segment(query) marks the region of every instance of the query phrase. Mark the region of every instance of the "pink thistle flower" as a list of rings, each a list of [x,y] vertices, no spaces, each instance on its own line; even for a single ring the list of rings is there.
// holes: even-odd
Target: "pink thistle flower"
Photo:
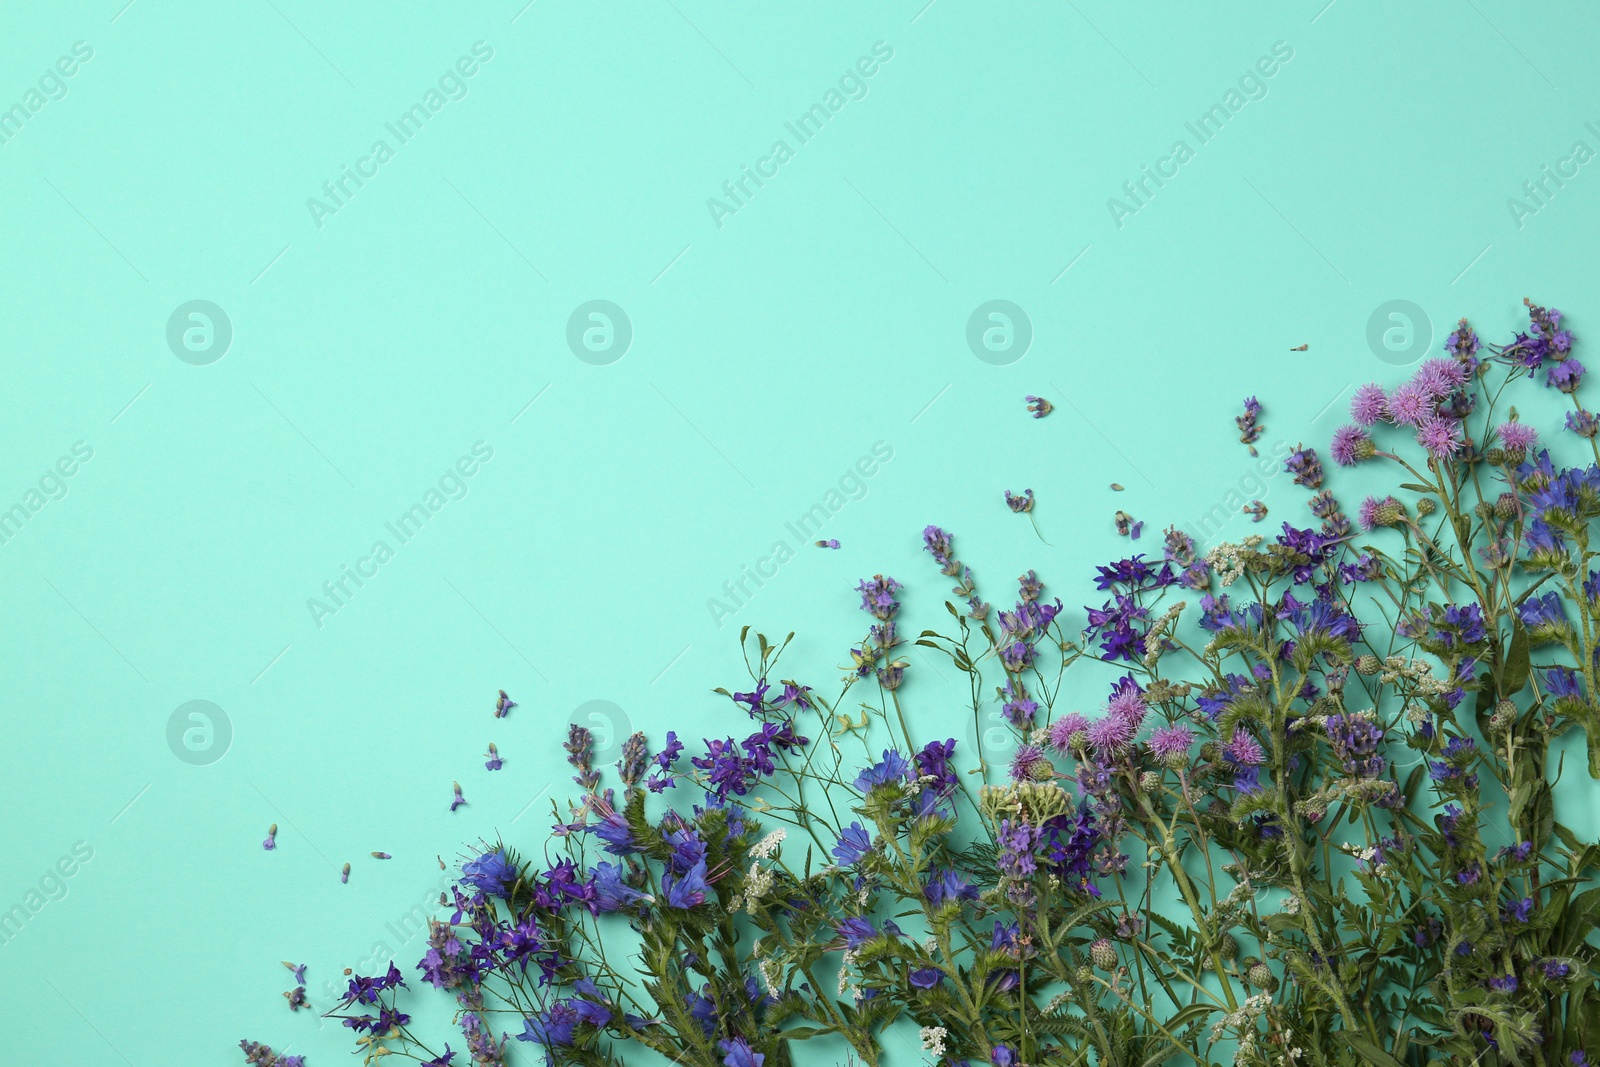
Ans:
[[[1011,762],[1010,775],[1014,781],[1045,781],[1055,776],[1055,768],[1042,749],[1036,745],[1026,744],[1019,748]]]
[[[1086,717],[1076,712],[1069,712],[1054,721],[1048,731],[1051,746],[1061,754],[1071,754],[1074,738],[1078,739],[1078,744],[1082,745],[1090,724]]]
[[[1244,766],[1260,766],[1264,760],[1264,752],[1260,744],[1243,727],[1237,727],[1232,739],[1224,748],[1224,754],[1235,763]]]
[[[1139,692],[1130,688],[1118,692],[1110,698],[1107,708],[1108,713],[1127,722],[1135,733],[1143,723],[1148,711],[1148,706]]]
[[[1445,398],[1467,382],[1467,373],[1464,365],[1453,359],[1436,358],[1425,361],[1412,379],[1413,383],[1420,387],[1436,400]]]
[[[1385,405],[1385,416],[1392,422],[1398,425],[1418,426],[1425,419],[1435,414],[1435,405],[1429,393],[1412,381],[1398,387],[1388,398]]]
[[[1362,457],[1363,446],[1371,444],[1371,438],[1367,431],[1358,425],[1348,424],[1335,431],[1330,446],[1330,453],[1338,465],[1346,467],[1354,466]]]
[[[1362,502],[1358,511],[1358,522],[1363,530],[1370,531],[1375,528],[1398,525],[1405,516],[1404,508],[1396,498],[1391,495],[1381,498],[1369,496]]]
[[[1375,383],[1369,383],[1359,387],[1354,394],[1350,406],[1350,413],[1353,420],[1360,425],[1369,427],[1377,422],[1385,413],[1386,399],[1383,389]]]
[[[1434,459],[1445,459],[1455,456],[1461,449],[1464,441],[1460,423],[1456,420],[1431,416],[1421,423],[1417,431],[1417,441]]]
[[[1087,741],[1090,748],[1099,756],[1106,757],[1121,754],[1130,747],[1138,728],[1121,717],[1114,715],[1109,715],[1090,724],[1087,733]]]
[[[1536,444],[1538,435],[1536,430],[1528,424],[1519,422],[1507,422],[1499,425],[1495,431],[1504,449],[1508,451],[1528,451]]]
[[[1193,741],[1193,734],[1188,726],[1180,724],[1159,727],[1153,731],[1149,741],[1150,752],[1160,761],[1171,767],[1178,767],[1187,761],[1188,753]]]

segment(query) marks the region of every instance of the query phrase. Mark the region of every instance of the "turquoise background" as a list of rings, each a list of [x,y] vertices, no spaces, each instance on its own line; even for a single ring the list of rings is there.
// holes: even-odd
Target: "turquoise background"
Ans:
[[[1423,356],[1369,345],[1369,319],[1388,301],[1413,301],[1434,348],[1460,314],[1503,339],[1527,295],[1572,312],[1581,355],[1595,286],[1600,164],[1587,164],[1520,220],[1507,201],[1597,136],[1596,11],[1578,3],[1293,3],[1272,5],[869,3],[722,5],[696,0],[389,5],[272,0],[9,4],[0,14],[0,108],[22,104],[0,149],[0,303],[8,371],[0,401],[0,506],[27,513],[0,548],[6,738],[0,758],[0,912],[21,904],[27,919],[0,944],[0,1033],[14,1062],[233,1063],[243,1036],[329,1064],[351,1047],[344,1032],[284,1008],[282,959],[306,962],[313,1003],[341,968],[390,949],[407,973],[421,951],[398,924],[439,890],[438,866],[481,836],[534,845],[543,835],[563,724],[576,714],[612,745],[630,729],[710,733],[734,727],[711,686],[743,682],[737,627],[799,632],[791,668],[824,686],[863,628],[851,586],[880,570],[909,582],[905,628],[940,625],[945,582],[919,550],[922,525],[944,523],[994,599],[1030,565],[1074,608],[1092,599],[1087,567],[1127,548],[1110,529],[1118,506],[1159,529],[1259,495],[1279,520],[1309,521],[1286,476],[1256,482],[1231,424],[1243,395],[1263,397],[1267,444],[1325,443],[1349,388]],[[1025,310],[1032,345],[1006,366],[980,360],[965,339],[973,309],[999,298]],[[568,316],[595,298],[623,308],[633,335],[621,359],[597,366],[568,347]],[[168,318],[193,299],[223,308],[233,335],[222,359],[195,366],[168,346]],[[930,732],[967,721],[947,672],[918,655],[906,690]],[[385,530],[480,441],[492,454],[403,546]],[[879,41],[893,53],[806,144],[786,131]],[[1293,53],[1205,145],[1187,129],[1280,42]],[[386,129],[479,42],[493,51],[405,144]],[[822,501],[879,441],[893,456],[843,490],[822,531],[840,551],[801,546],[785,525]],[[793,155],[719,227],[706,203],[781,139]],[[1119,227],[1107,202],[1181,140],[1194,154]],[[394,557],[320,621],[306,604],[381,539]],[[393,153],[320,224],[306,203],[383,138]],[[719,626],[707,602],[782,541],[795,552]],[[193,699],[222,709],[210,749],[179,759],[168,721]],[[1045,547],[1000,493],[1032,486]],[[69,77],[27,97],[79,41],[93,52]],[[58,482],[45,475],[80,442],[93,456]],[[1055,401],[1051,418],[1026,417],[1027,393]],[[491,708],[501,686],[522,705],[498,722]],[[507,764],[488,775],[479,754],[493,740]],[[449,813],[452,779],[470,804]]]

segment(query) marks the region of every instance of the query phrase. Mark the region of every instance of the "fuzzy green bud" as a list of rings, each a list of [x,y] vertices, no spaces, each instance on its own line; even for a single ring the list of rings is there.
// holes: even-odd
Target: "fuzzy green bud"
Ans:
[[[1473,512],[1476,517],[1480,519],[1486,520],[1492,517],[1497,513],[1495,507],[1492,503],[1485,501],[1479,501],[1473,508]]]
[[[1418,499],[1415,506],[1418,516],[1425,516],[1430,514],[1437,508],[1433,498],[1424,496]]]
[[[1090,953],[1091,959],[1096,967],[1103,970],[1111,970],[1116,967],[1118,960],[1116,952],[1111,942],[1107,939],[1101,938],[1093,942],[1090,947]]]
[[[1508,730],[1515,722],[1519,713],[1515,704],[1507,699],[1497,702],[1489,723],[1491,730],[1501,732]]]
[[[1224,933],[1220,938],[1217,946],[1220,957],[1226,961],[1230,961],[1238,957],[1239,945],[1237,939],[1230,934]]]
[[[1276,985],[1276,979],[1270,967],[1264,962],[1258,962],[1249,967],[1245,976],[1247,982],[1256,988],[1269,989]]]
[[[1510,520],[1516,517],[1518,510],[1517,499],[1513,493],[1508,492],[1500,494],[1495,503],[1494,508],[1495,515],[1503,520]]]
[[[1381,669],[1382,663],[1374,654],[1363,654],[1357,658],[1355,665],[1357,672],[1365,676],[1375,675]]]
[[[1153,771],[1146,771],[1140,775],[1138,784],[1140,792],[1147,795],[1152,795],[1158,792],[1161,786],[1161,776],[1159,772]]]

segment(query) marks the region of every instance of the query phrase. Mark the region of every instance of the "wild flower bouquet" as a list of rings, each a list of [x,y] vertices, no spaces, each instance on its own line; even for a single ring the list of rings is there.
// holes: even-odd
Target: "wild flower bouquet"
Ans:
[[[1600,910],[1592,799],[1600,794],[1600,571],[1589,530],[1600,513],[1600,419],[1576,400],[1583,372],[1558,312],[1529,304],[1530,326],[1504,345],[1484,345],[1466,322],[1403,384],[1362,386],[1327,452],[1349,475],[1384,481],[1348,519],[1313,448],[1292,449],[1284,467],[1307,492],[1314,525],[1202,548],[1170,528],[1158,555],[1139,554],[1096,568],[1100,605],[1076,617],[1028,571],[1009,610],[991,610],[944,530],[927,527],[924,546],[954,586],[943,631],[899,632],[900,584],[878,575],[858,587],[872,623],[831,700],[777,672],[784,646],[746,634],[751,691],[718,690],[749,724],[690,753],[676,736],[629,738],[611,784],[602,778],[587,731],[574,725],[566,743],[579,791],[532,862],[505,842],[471,859],[414,975],[457,998],[460,1046],[426,1043],[396,998],[406,972],[353,978],[339,1014],[361,1037],[368,1059],[401,1053],[430,1064],[500,1064],[512,1039],[533,1043],[555,1064],[611,1065],[642,1048],[703,1067],[781,1067],[842,1056],[951,1064],[1585,1064],[1600,1052],[1594,929]],[[947,659],[966,683],[971,715],[901,707],[911,642]],[[1568,434],[1546,445],[1506,398],[1528,389],[1530,410],[1564,397]]]

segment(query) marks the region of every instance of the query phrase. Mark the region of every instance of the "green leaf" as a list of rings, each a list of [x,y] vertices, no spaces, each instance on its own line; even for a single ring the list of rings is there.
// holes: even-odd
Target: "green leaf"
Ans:
[[[1338,1038],[1343,1040],[1359,1053],[1365,1063],[1377,1065],[1381,1067],[1405,1067],[1402,1063],[1379,1046],[1361,1035],[1348,1031],[1343,1031],[1338,1034]]]
[[[1433,487],[1418,483],[1401,483],[1400,488],[1416,492],[1427,493],[1432,493],[1436,491]]]
[[[1501,696],[1507,698],[1520,691],[1527,683],[1530,667],[1529,639],[1525,628],[1519,619],[1513,621],[1513,630],[1503,669],[1500,688]]]

